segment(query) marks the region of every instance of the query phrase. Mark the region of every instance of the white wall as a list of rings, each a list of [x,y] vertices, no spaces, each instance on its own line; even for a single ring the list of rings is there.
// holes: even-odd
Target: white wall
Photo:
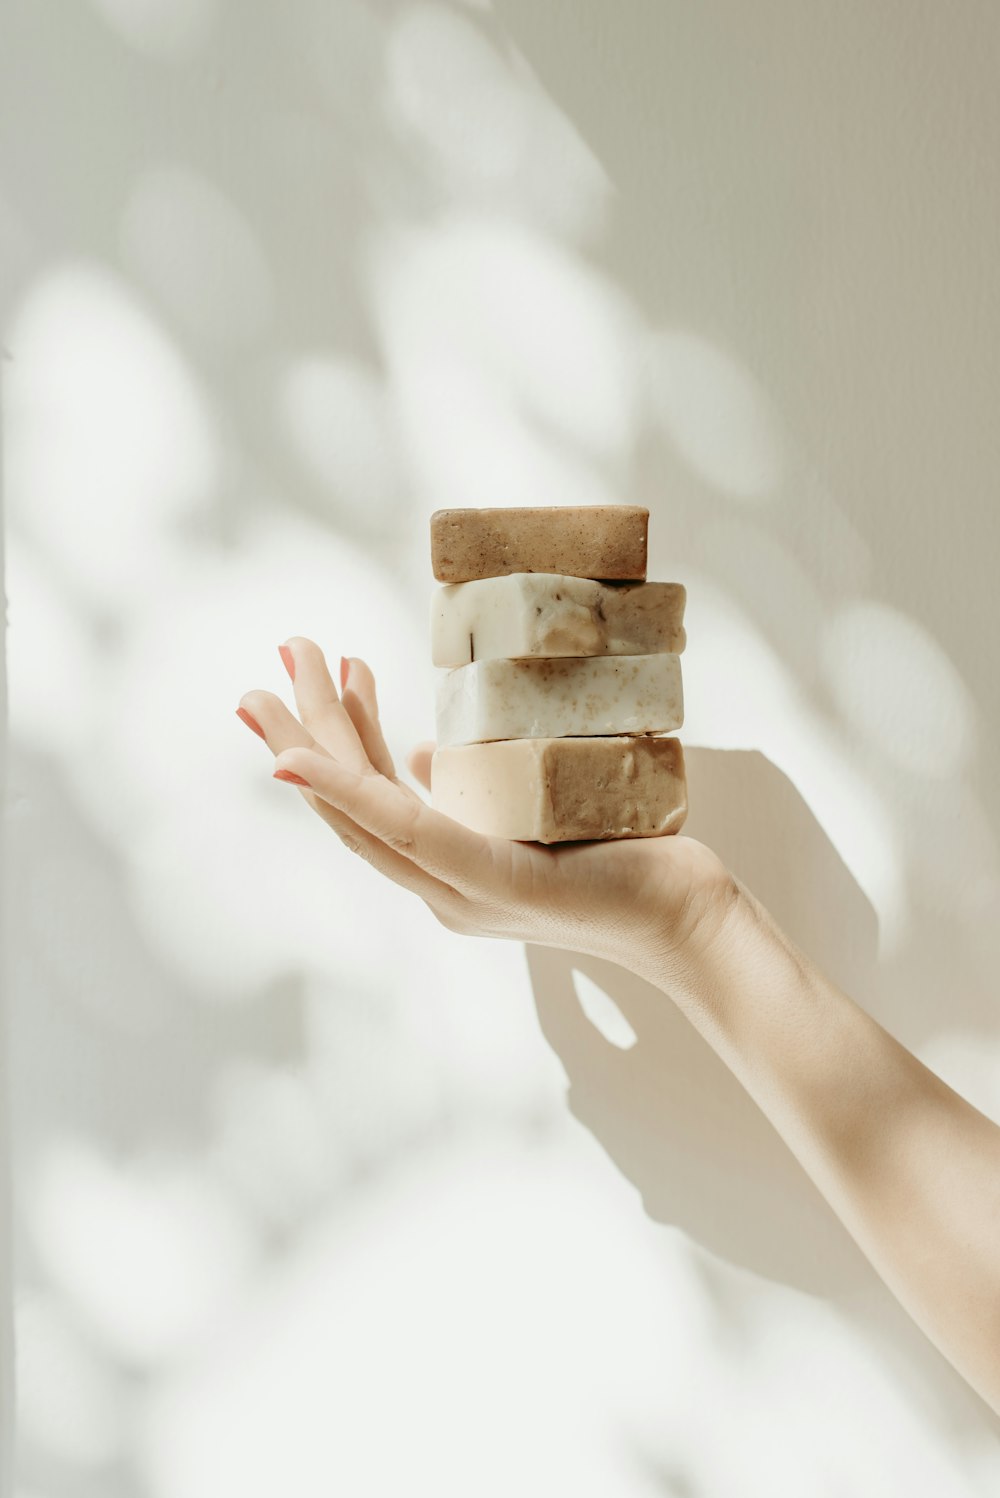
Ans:
[[[996,1422],[905,1321],[762,1120],[662,998],[598,965],[455,938],[356,866],[268,773],[263,750],[232,715],[242,690],[285,686],[274,645],[298,631],[374,663],[396,747],[431,731],[426,517],[437,504],[638,500],[652,508],[652,574],[689,585],[688,722],[694,833],[713,841],[809,951],[947,1079],[1000,1119],[997,609],[994,573],[1000,531],[997,10],[983,0],[840,5],[505,0],[401,7],[386,0],[8,0],[0,58],[0,188],[12,734],[7,970],[14,1030],[21,1498],[270,1498],[275,1492],[688,1498],[988,1494],[1000,1480]]]
[[[13,1295],[11,1175],[11,1141],[9,1032],[6,987],[0,983],[0,1143],[0,1498],[9,1498],[13,1479],[13,1430],[15,1419],[13,1328]],[[7,705],[6,686],[6,600],[5,596],[3,618],[0,624],[0,780],[6,802]],[[0,964],[5,957],[7,942],[4,917],[4,905],[0,903]],[[0,855],[6,868],[6,821],[0,823]],[[0,515],[2,511],[2,424],[0,420]],[[0,579],[3,574],[3,537],[0,533]],[[0,418],[3,410],[2,389],[0,384]]]

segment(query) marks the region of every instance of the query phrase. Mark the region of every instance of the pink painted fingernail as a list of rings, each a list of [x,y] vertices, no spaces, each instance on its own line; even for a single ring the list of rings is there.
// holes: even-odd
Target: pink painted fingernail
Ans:
[[[294,657],[290,649],[287,645],[280,645],[278,648],[279,655],[292,682],[295,680],[295,664]]]
[[[281,781],[301,786],[309,787],[309,782],[294,772],[283,768],[280,768],[273,773],[273,777]]]
[[[350,667],[350,663],[349,659],[345,657],[341,657],[340,668],[340,679],[341,691],[345,690]]]
[[[251,714],[242,707],[237,707],[236,712],[237,716],[255,733],[263,740],[265,735],[261,727]]]

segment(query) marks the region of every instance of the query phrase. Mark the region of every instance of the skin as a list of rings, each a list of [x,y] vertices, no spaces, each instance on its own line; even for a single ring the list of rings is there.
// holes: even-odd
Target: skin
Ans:
[[[296,636],[279,649],[293,682],[297,717],[274,694],[255,690],[242,697],[239,712],[275,755],[274,775],[290,782],[351,851],[422,899],[440,922],[455,932],[559,947],[611,960],[652,983],[681,1008],[760,1106],[884,1280],[922,1329],[996,1413],[1000,1414],[1000,1128],[945,1084],[811,964],[709,848],[684,836],[546,847],[483,837],[438,813],[398,777],[379,724],[374,676],[362,659],[343,661],[339,692],[317,644]],[[432,744],[412,752],[408,768],[429,788]]]

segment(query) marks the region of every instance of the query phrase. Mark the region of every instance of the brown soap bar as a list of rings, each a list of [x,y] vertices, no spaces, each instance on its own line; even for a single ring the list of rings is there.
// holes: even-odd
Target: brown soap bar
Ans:
[[[683,750],[677,738],[652,736],[616,736],[510,740],[437,749],[432,759],[432,800],[435,808],[476,831],[513,840],[549,843],[584,840],[647,837],[678,832],[688,812]]]
[[[434,576],[443,583],[456,583],[520,573],[551,573],[609,581],[643,581],[646,577],[648,509],[615,504],[610,506],[438,510],[431,518],[431,545]]]

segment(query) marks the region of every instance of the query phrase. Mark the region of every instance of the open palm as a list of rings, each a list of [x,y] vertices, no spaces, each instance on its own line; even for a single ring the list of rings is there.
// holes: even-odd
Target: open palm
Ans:
[[[317,644],[297,636],[280,649],[294,686],[297,718],[274,693],[252,690],[241,699],[240,716],[258,731],[276,757],[275,776],[300,786],[303,796],[344,842],[386,876],[421,896],[443,925],[466,934],[511,938],[590,953],[629,965],[635,947],[653,942],[665,955],[688,938],[708,910],[718,908],[733,880],[707,847],[683,836],[546,846],[483,836],[434,810],[398,777],[380,727],[374,678],[364,661],[343,661],[339,693]],[[410,771],[429,788],[432,745],[420,745],[409,757]]]

